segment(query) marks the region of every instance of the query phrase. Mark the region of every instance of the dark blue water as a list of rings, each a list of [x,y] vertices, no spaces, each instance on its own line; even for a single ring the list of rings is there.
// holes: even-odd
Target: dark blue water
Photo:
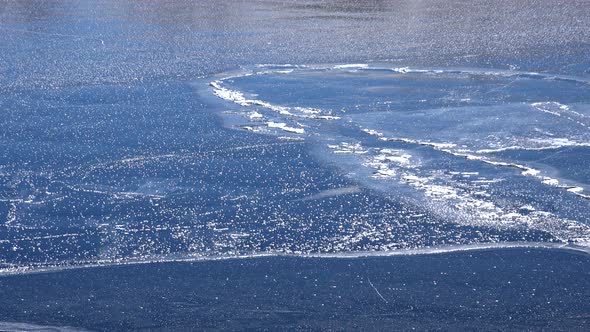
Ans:
[[[535,289],[552,294],[548,308],[529,302],[535,318],[506,323],[505,329],[582,329],[587,325],[583,305],[566,299],[561,289],[575,286],[580,297],[589,294],[582,280],[589,272],[586,256],[560,252],[558,247],[586,252],[590,241],[590,185],[588,157],[590,142],[590,3],[572,0],[564,4],[511,1],[496,2],[334,1],[286,2],[142,1],[0,1],[0,268],[5,275],[0,286],[4,300],[0,320],[13,323],[67,326],[104,330],[150,327],[136,303],[154,303],[149,294],[157,285],[132,278],[126,264],[150,261],[161,263],[140,266],[140,274],[180,280],[179,294],[190,288],[189,275],[212,272],[221,279],[249,256],[243,273],[265,274],[273,269],[290,281],[281,286],[289,292],[319,296],[318,301],[297,305],[298,318],[270,319],[260,325],[221,322],[218,317],[237,317],[254,309],[253,301],[224,312],[228,302],[199,302],[204,311],[175,306],[177,294],[153,311],[161,313],[157,328],[274,328],[358,329],[376,322],[385,330],[402,308],[415,324],[420,309],[432,314],[430,321],[404,327],[456,329],[477,317],[488,330],[506,307],[493,306],[485,317],[474,311],[451,313],[452,295],[438,305],[417,286],[404,296],[416,299],[414,305],[380,308],[355,325],[334,323],[349,309],[361,317],[366,297],[376,295],[373,287],[328,315],[319,308],[331,294],[313,292],[292,273],[302,262],[326,275],[338,274],[340,263],[329,257],[424,254],[429,256],[380,257],[379,263],[409,266],[413,272],[398,276],[408,283],[426,259],[471,271],[489,268],[488,260],[499,260],[511,267],[502,272],[517,279],[530,272],[528,246],[551,248],[533,253],[540,265],[560,257],[558,267],[538,270]],[[64,295],[68,291],[105,293],[103,302],[84,319],[83,296]],[[349,258],[353,267],[340,276],[343,289],[352,289],[351,278],[364,271],[363,258]],[[488,289],[473,291],[480,302],[501,286],[484,274],[476,279]],[[47,307],[34,301],[33,285],[51,284],[43,300],[58,303]],[[465,294],[463,276],[444,284],[447,294]],[[259,287],[256,278],[244,278],[233,285],[237,291]],[[268,314],[287,311],[265,294]],[[129,293],[116,315],[111,309],[120,291]],[[171,260],[206,261],[215,258],[236,258],[230,261],[168,264]],[[481,253],[471,257],[470,249],[521,247]],[[70,275],[87,274],[88,284],[69,282]],[[545,309],[558,317],[552,323],[540,317]],[[516,295],[504,299],[509,307],[521,305]],[[555,276],[556,269],[574,270],[576,274]],[[124,286],[117,290],[108,287],[109,278]],[[203,288],[222,287],[207,279]],[[103,312],[114,318],[101,325]],[[529,293],[520,285],[515,294]],[[309,261],[299,256],[324,257]],[[396,288],[384,278],[384,287]],[[28,328],[17,324],[5,329]],[[162,289],[174,289],[172,281]]]

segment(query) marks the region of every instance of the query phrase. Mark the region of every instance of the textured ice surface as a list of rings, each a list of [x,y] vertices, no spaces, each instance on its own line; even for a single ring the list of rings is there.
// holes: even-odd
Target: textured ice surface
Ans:
[[[585,242],[589,170],[587,85],[590,5],[585,1],[552,2],[522,1],[490,2],[398,1],[168,1],[155,4],[133,1],[73,1],[0,1],[0,264],[7,268],[118,263],[141,261],[285,254],[352,254],[455,245],[500,244],[517,241]]]
[[[391,330],[392,326],[400,330],[588,330],[588,256],[566,253],[557,248],[587,251],[589,152],[587,135],[588,119],[587,80],[590,74],[590,6],[589,0],[473,0],[469,1],[409,0],[190,0],[160,1],[0,0],[0,299],[0,330],[71,330],[80,326],[95,331],[163,330]]]
[[[586,245],[590,240],[587,164],[567,149],[588,149],[590,133],[587,127],[589,86],[583,78],[500,70],[404,68],[368,65],[262,65],[195,81],[190,87],[176,85],[135,88],[128,88],[128,93],[146,106],[142,109],[122,105],[127,113],[109,112],[113,105],[91,100],[104,89],[115,91],[120,88],[72,89],[69,100],[54,99],[51,91],[39,95],[73,124],[62,132],[63,140],[35,145],[23,143],[6,147],[12,151],[3,168],[1,205],[6,217],[0,244],[3,249],[3,266],[10,272],[55,265],[86,265],[157,260],[196,259],[266,255],[340,255],[433,247],[443,251],[458,245],[537,245],[541,242]],[[60,116],[27,124],[14,122],[12,129],[25,135],[27,129],[49,136]],[[177,119],[188,119],[183,129],[153,136],[156,129],[169,115],[167,109],[175,109]],[[131,154],[127,150],[139,133],[151,143]],[[207,105],[207,112],[193,113],[194,94]],[[84,136],[88,131],[103,133],[100,139]],[[211,123],[220,115],[224,126]],[[84,103],[83,114],[72,112]],[[156,89],[159,102],[153,102]],[[175,143],[175,149],[163,148]]]
[[[482,69],[433,69],[361,64],[346,64],[329,66],[281,66],[276,74],[271,67],[260,65],[241,74],[215,81],[213,93],[222,99],[245,107],[243,114],[253,108],[271,118],[277,117],[306,127],[308,140],[315,145],[327,147],[319,155],[339,168],[351,179],[388,195],[397,195],[403,191],[411,203],[425,208],[428,218],[435,216],[447,222],[473,227],[483,227],[500,230],[524,229],[544,232],[555,240],[585,244],[590,238],[588,193],[588,178],[568,176],[558,168],[545,164],[544,159],[522,160],[516,153],[509,156],[505,152],[534,151],[551,156],[559,149],[573,147],[586,148],[590,145],[589,114],[590,84],[584,78],[525,72]],[[277,109],[302,109],[314,109],[316,115],[326,114],[335,118],[330,124],[289,112],[273,112]],[[254,94],[259,101],[246,105],[230,95],[245,96]],[[561,160],[577,159],[578,155],[560,151]],[[229,97],[219,94],[220,90],[231,91]],[[535,208],[521,208],[526,204],[533,204]],[[482,239],[476,237],[466,241],[478,242]],[[248,126],[255,126],[243,117]],[[554,205],[556,199],[563,203]]]

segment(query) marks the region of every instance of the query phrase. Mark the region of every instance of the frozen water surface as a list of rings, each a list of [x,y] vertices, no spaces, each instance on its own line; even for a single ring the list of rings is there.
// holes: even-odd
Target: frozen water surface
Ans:
[[[507,265],[506,276],[528,274],[527,247],[546,247],[534,255],[540,267],[536,281],[552,278],[552,271],[577,269],[575,284],[589,272],[586,257],[556,252],[558,248],[587,252],[590,241],[590,149],[590,2],[579,0],[560,3],[552,1],[271,1],[0,1],[0,272],[1,307],[0,325],[15,329],[88,327],[105,330],[138,328],[141,324],[123,324],[124,314],[115,315],[113,326],[63,318],[63,304],[51,310],[61,295],[49,292],[42,309],[10,301],[32,299],[35,292],[16,294],[39,278],[66,287],[69,267],[98,281],[89,267],[104,266],[105,275],[125,276],[126,264],[152,262],[137,269],[156,275],[165,261],[198,261],[231,258],[241,259],[185,265],[190,269],[209,269],[218,262],[220,275],[247,260],[246,269],[272,269],[276,261],[285,276],[298,261],[335,266],[334,257],[348,258],[354,267],[343,275],[346,280],[363,271],[361,256],[405,256],[379,258],[379,262],[421,265],[415,254],[440,254],[420,259],[450,261],[449,265],[488,270],[489,254]],[[568,303],[546,309],[561,317],[577,317],[566,326],[584,329],[586,306],[551,295],[552,303]],[[373,296],[380,305],[393,305],[391,280],[364,276],[365,296]],[[564,288],[565,278],[556,278],[552,291]],[[494,315],[481,319],[489,323],[501,316],[497,307]],[[451,282],[446,286],[450,293],[464,290]],[[487,278],[490,291],[502,288]],[[195,317],[207,321],[215,310]],[[159,326],[181,326],[164,319]],[[107,301],[94,308],[100,311],[112,304]],[[46,270],[55,274],[21,275]],[[161,275],[187,274],[173,269]],[[287,282],[296,292],[303,284]],[[550,259],[568,256],[555,266]],[[414,314],[415,303],[402,308]],[[578,294],[589,295],[582,282]],[[179,313],[174,304],[164,311]],[[475,249],[489,251],[470,257]],[[138,297],[125,303],[135,306]]]
[[[407,215],[401,214],[388,224],[414,224],[414,215],[420,215],[422,220],[437,220],[429,245],[515,240],[525,232],[524,240],[543,241],[548,240],[585,245],[589,242],[587,178],[582,175],[586,165],[566,160],[579,160],[580,156],[574,148],[585,151],[590,144],[589,82],[580,77],[485,69],[437,69],[352,64],[329,66],[278,66],[260,65],[241,74],[233,74],[209,83],[214,96],[241,106],[229,115],[231,126],[255,132],[282,135],[283,130],[304,138],[313,145],[317,156],[338,167],[347,179],[361,183],[390,199],[407,202]],[[385,246],[392,233],[405,233],[402,228],[387,228],[373,237],[382,239]],[[469,226],[466,230],[436,229],[445,223]],[[268,121],[286,121],[293,127],[267,126]],[[557,154],[563,162],[562,166],[544,162]],[[417,247],[425,243],[409,241],[403,243],[403,247]],[[537,159],[519,157],[528,151],[536,153]],[[470,234],[474,229],[481,237]]]

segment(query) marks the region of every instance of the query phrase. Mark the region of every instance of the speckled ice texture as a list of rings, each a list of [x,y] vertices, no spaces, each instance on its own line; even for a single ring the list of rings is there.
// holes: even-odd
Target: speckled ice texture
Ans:
[[[500,329],[587,329],[587,307],[577,299],[590,295],[583,279],[589,277],[587,255],[590,238],[590,6],[588,1],[163,1],[0,1],[0,293],[0,329],[96,329],[100,330],[217,328],[240,329],[239,323],[223,324],[211,317],[228,307],[225,317],[286,317],[243,328],[262,329],[388,329],[393,322],[385,318],[389,313],[407,318],[400,329],[494,329],[494,322],[506,322]],[[162,287],[166,308],[149,309],[168,314],[147,325],[142,303],[157,303],[149,294],[162,280],[144,284],[128,275],[129,271],[185,282],[177,289],[190,289],[191,275],[215,271],[202,286],[210,290],[238,265],[246,277],[232,284],[238,294],[260,295],[272,308],[244,299],[240,310],[214,301],[216,292],[205,292],[203,301],[182,297],[190,291],[170,292],[173,282]],[[439,266],[441,274],[458,268],[483,274],[446,279],[446,294],[411,286],[408,302],[396,307],[395,291],[421,272],[421,265]],[[331,292],[315,292],[294,273],[300,267],[340,282],[350,295],[361,280],[364,290],[330,312],[319,308],[338,302]],[[284,292],[266,293],[259,281],[274,269],[285,278]],[[273,296],[319,296],[318,301],[295,303],[289,309],[271,300]],[[502,300],[499,291],[510,279],[521,281],[502,306],[485,301]],[[82,303],[92,302],[94,290],[106,296],[85,319]],[[344,311],[359,316],[372,300],[362,325],[338,319]],[[375,276],[365,273],[366,258],[384,266]],[[137,293],[114,311],[115,295],[133,291]],[[432,314],[423,324],[414,325],[421,310]],[[503,266],[503,279],[493,280],[493,266]],[[69,275],[87,273],[86,283],[73,282]],[[48,285],[39,299],[34,285]],[[555,270],[569,271],[570,277],[554,275]],[[110,275],[120,289],[109,288]],[[67,287],[78,290],[65,297]],[[206,302],[208,311],[195,310]],[[399,279],[385,278],[399,272]],[[447,299],[437,303],[436,294]]]

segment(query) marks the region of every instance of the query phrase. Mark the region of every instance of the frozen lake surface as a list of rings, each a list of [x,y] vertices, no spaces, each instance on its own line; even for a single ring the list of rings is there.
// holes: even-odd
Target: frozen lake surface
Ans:
[[[286,292],[320,297],[312,302],[275,303],[270,295],[261,296],[271,307],[260,311],[244,298],[244,308],[228,308],[237,318],[246,313],[299,312],[289,319],[270,319],[256,328],[362,328],[376,322],[384,329],[392,324],[390,315],[405,313],[404,327],[428,328],[461,326],[476,316],[488,330],[506,307],[518,307],[526,297],[535,318],[506,323],[505,329],[587,329],[587,307],[560,290],[575,286],[579,298],[590,295],[583,279],[589,275],[590,217],[590,2],[578,0],[560,4],[549,1],[449,2],[427,1],[158,1],[150,4],[139,1],[0,1],[0,270],[1,328],[25,330],[41,326],[106,330],[142,328],[147,318],[134,305],[148,301],[157,281],[142,283],[128,271],[181,280],[166,308],[151,308],[182,320],[162,319],[155,325],[162,329],[189,326],[238,328],[238,322],[209,321],[228,304],[207,301],[208,311],[174,306],[194,274],[214,273],[200,288],[224,287],[213,281],[239,266],[248,277],[231,285],[232,289],[257,289],[257,278],[272,271],[283,276]],[[492,306],[485,318],[478,310],[449,313],[457,294],[466,294],[467,273],[446,279],[444,300],[440,304],[417,286],[406,290],[414,304],[394,305],[391,292],[420,273],[425,260],[444,273],[459,267],[465,271],[484,271],[476,280],[486,285],[465,301],[492,301],[491,293],[506,306]],[[353,290],[357,277],[370,286],[328,314],[320,309],[333,294],[313,291],[292,271],[302,268],[336,278],[344,289]],[[106,296],[90,317],[62,302],[81,303],[88,298],[63,293],[69,287]],[[113,316],[107,280],[109,276],[123,284],[117,291],[136,294]],[[386,305],[352,325],[332,325],[350,308],[359,318],[368,300]],[[505,265],[503,277],[522,281],[510,297],[498,291],[503,286],[488,273],[496,263]],[[406,268],[396,279],[362,277],[365,261],[375,265],[377,275],[396,275],[396,263]],[[59,292],[48,291],[36,307],[33,287],[54,282]],[[539,283],[532,292],[548,294],[544,305],[531,298],[527,283]],[[419,310],[431,312],[430,320],[414,325]],[[86,274],[89,284],[78,284],[68,276]],[[551,322],[541,318],[543,310],[558,317]],[[115,318],[101,326],[101,311]],[[556,277],[556,269],[577,272]],[[354,267],[338,274],[347,263]]]

